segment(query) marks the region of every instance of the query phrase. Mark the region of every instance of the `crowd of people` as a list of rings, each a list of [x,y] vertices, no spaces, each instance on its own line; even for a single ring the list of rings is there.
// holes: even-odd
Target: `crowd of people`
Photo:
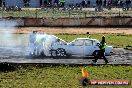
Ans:
[[[79,7],[87,8],[91,7],[95,7],[97,11],[99,11],[103,9],[103,8],[107,8],[112,9],[110,8],[117,7],[122,8],[126,10],[130,10],[129,9],[131,6],[131,0],[96,0],[93,5],[93,1],[89,0],[83,0],[79,3],[78,2],[72,3],[71,2],[68,6],[69,7],[74,7],[78,8]],[[37,3],[39,3],[41,8],[50,7],[63,7],[67,6],[66,4],[66,0],[39,0],[39,2]],[[29,7],[31,3],[30,0],[23,0],[24,6],[25,7]],[[3,1],[2,3],[2,0],[0,0],[0,5],[2,8],[2,5],[5,6],[5,2]]]
[[[103,8],[110,8],[108,9],[115,7],[124,8],[125,10],[129,10],[131,2],[131,0],[96,0],[95,6],[96,10],[101,10]],[[52,0],[47,1],[49,2],[46,1],[41,5],[42,7],[49,6],[64,7],[65,5],[65,0],[54,0],[54,2],[52,2]],[[83,8],[87,7],[85,8],[89,7],[94,6],[90,4],[92,4],[91,0],[82,0],[82,1],[79,5],[78,3],[75,5],[71,5],[70,3],[69,7],[73,7],[71,6],[78,7],[85,7]]]
[[[64,7],[65,1],[66,0],[53,0],[55,1],[49,0],[44,0],[44,2],[41,1],[43,0],[40,0],[40,6],[43,7],[49,7],[53,6],[58,7]]]
[[[96,0],[96,4],[97,10],[101,10],[103,6],[105,8],[109,8],[109,9],[113,7],[117,7],[122,8],[126,10],[129,10],[131,2],[131,0],[102,0],[104,1],[100,0]]]

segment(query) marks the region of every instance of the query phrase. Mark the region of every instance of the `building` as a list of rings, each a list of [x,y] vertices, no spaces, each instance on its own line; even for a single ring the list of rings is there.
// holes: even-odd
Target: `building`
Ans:
[[[5,7],[9,7],[14,6],[23,7],[24,5],[23,0],[3,0],[4,4]]]
[[[43,1],[41,0],[29,0],[29,7],[40,7],[40,1]]]

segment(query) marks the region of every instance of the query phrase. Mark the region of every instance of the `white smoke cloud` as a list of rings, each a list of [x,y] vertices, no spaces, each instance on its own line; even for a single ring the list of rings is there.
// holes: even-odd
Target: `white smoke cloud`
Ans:
[[[35,36],[35,40],[34,39],[34,37],[29,37],[29,40],[34,40],[35,42],[36,43],[30,43],[29,46],[30,50],[29,48],[30,52],[29,50],[30,54],[32,52],[33,53],[35,49],[40,52],[39,53],[39,54],[43,51],[46,56],[50,56],[50,52],[51,46],[54,42],[55,43],[57,38],[56,37],[52,35],[44,34],[37,33]],[[32,35],[32,34],[31,33],[31,35]],[[29,36],[30,36],[30,35],[29,34]]]
[[[13,34],[11,34],[15,31],[15,27],[17,24],[17,22],[10,20],[0,20],[0,38],[1,42],[0,40],[0,46],[12,46],[10,45],[15,46],[16,44],[12,41],[16,40],[13,38]]]
[[[16,22],[12,20],[7,20],[3,19],[1,20],[0,21],[0,27],[7,28],[15,28],[13,27],[17,26],[17,22]]]
[[[2,52],[4,56],[25,56],[26,49],[27,43],[27,36],[24,35],[26,34],[21,35],[23,34],[19,35],[21,34],[15,34],[16,28],[17,24],[18,25],[16,21],[10,20],[0,20],[0,48],[4,50],[5,51],[0,51],[0,56]],[[7,52],[10,51],[12,52]]]

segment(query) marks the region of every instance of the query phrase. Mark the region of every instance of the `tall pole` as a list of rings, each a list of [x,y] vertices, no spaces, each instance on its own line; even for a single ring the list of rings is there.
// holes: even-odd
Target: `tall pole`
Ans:
[[[3,9],[4,5],[3,4],[3,0],[2,1],[2,19],[3,17]]]
[[[37,5],[36,7],[36,19],[37,17]]]
[[[119,7],[119,18],[121,16],[120,9]]]

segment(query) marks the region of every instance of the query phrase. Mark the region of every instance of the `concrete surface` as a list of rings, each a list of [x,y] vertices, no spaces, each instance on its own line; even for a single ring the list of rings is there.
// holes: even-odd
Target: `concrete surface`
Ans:
[[[60,59],[58,58],[54,59],[49,57],[33,58],[28,57],[27,53],[26,52],[26,48],[22,47],[21,48],[19,47],[20,48],[16,47],[0,47],[0,63],[10,63],[25,64],[25,63],[30,64],[28,63],[32,64],[32,63],[36,64],[40,63],[45,64],[64,64],[69,65],[71,64],[80,65],[84,64],[82,65],[87,65],[92,63],[92,60],[95,59],[91,57],[85,58],[81,57],[77,57],[63,58],[65,59],[61,58]],[[130,50],[126,50],[122,48],[114,48],[113,50],[113,54],[111,56],[107,56],[107,58],[109,62],[108,64],[112,64],[116,65],[120,64],[127,65],[132,65],[132,51]],[[97,62],[97,64],[105,64],[104,60],[103,59],[99,59]]]

